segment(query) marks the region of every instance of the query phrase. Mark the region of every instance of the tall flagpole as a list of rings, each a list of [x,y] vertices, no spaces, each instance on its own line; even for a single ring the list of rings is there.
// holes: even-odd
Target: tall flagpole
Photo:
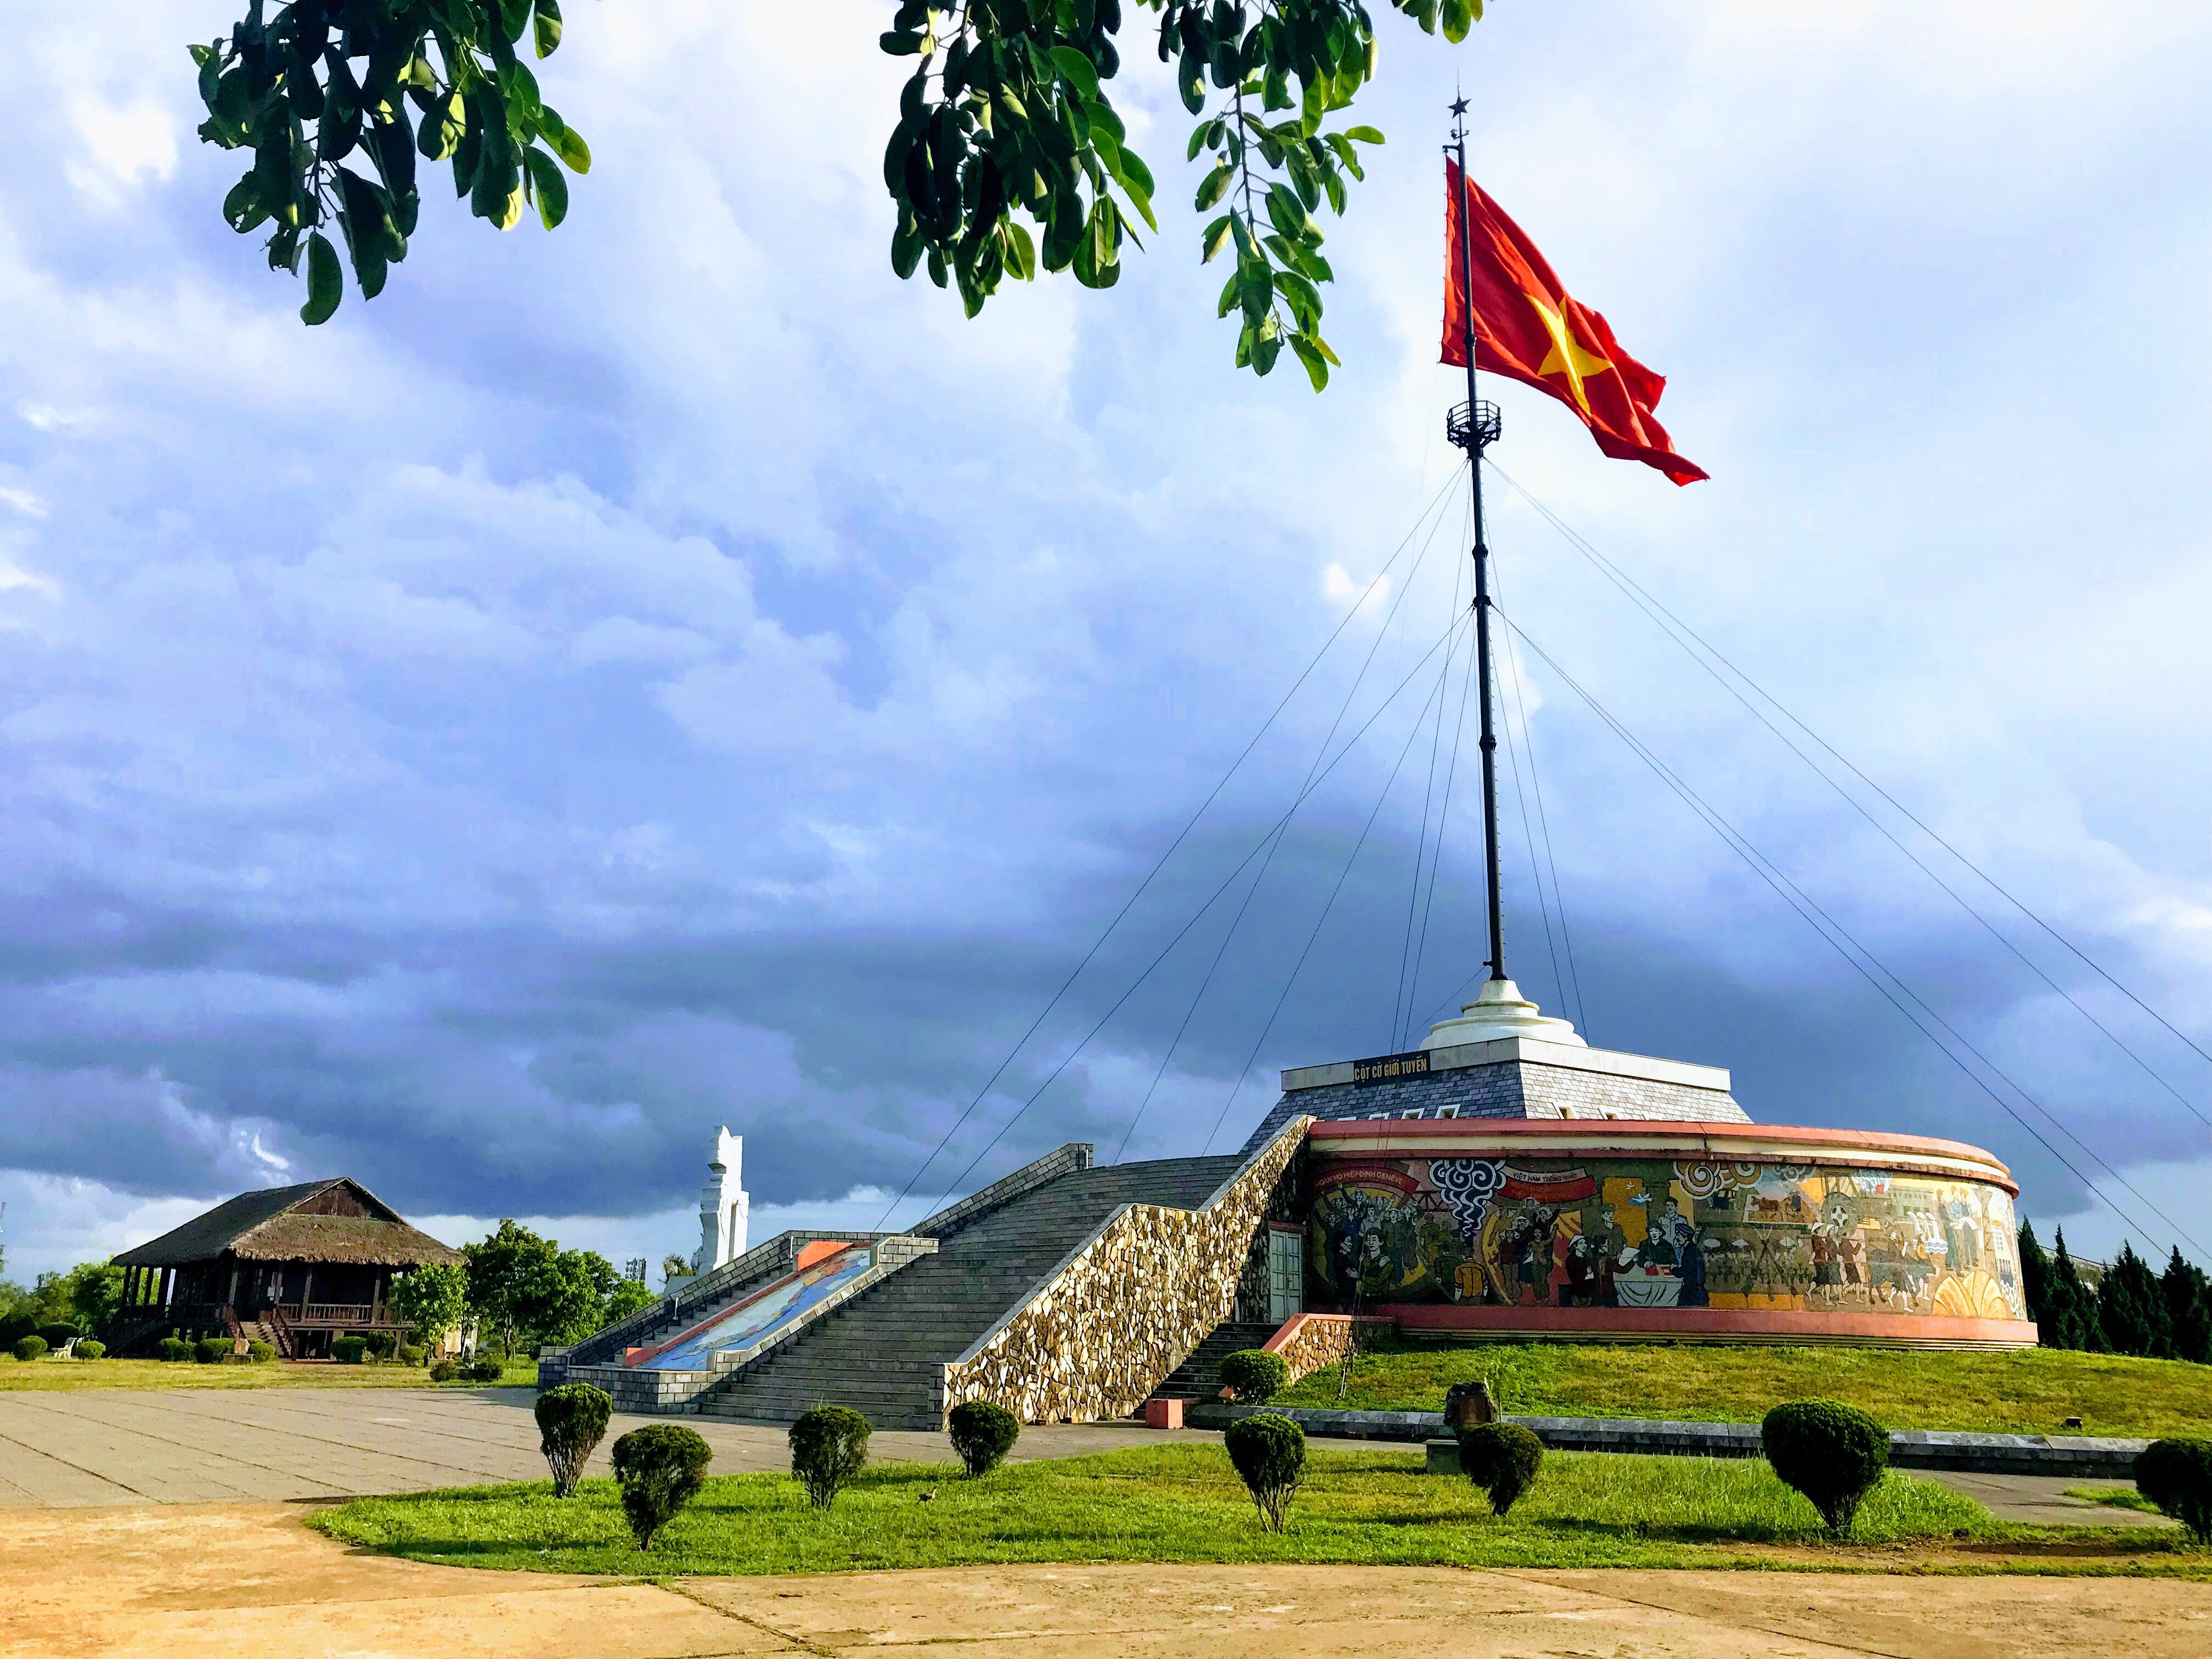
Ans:
[[[1486,447],[1500,436],[1502,424],[1498,409],[1478,398],[1473,286],[1474,268],[1465,149],[1467,100],[1462,95],[1450,107],[1455,123],[1451,135],[1460,179],[1460,198],[1452,205],[1461,226],[1463,341],[1467,377],[1467,404],[1448,415],[1448,438],[1468,454],[1474,535],[1477,669],[1481,685],[1480,709],[1490,980],[1508,979],[1504,963],[1491,651],[1488,560],[1482,491],[1482,458]]]

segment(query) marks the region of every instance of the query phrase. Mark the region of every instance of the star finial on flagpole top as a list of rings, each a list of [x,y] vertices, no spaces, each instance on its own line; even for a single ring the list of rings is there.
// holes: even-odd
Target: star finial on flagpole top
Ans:
[[[1463,95],[1457,98],[1450,106],[1450,112],[1456,116],[1463,116],[1467,112],[1469,105]]]

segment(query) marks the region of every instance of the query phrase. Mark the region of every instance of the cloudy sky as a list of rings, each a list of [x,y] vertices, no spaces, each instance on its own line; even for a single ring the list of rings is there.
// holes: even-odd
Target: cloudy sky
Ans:
[[[1465,541],[1437,356],[1443,106],[1462,82],[1478,113],[1473,169],[1631,349],[1671,378],[1662,414],[1713,481],[1686,489],[1599,454],[1555,404],[1508,386],[1494,526],[1504,605],[1536,644],[1520,680],[1561,903],[1542,910],[1508,767],[1509,963],[1526,990],[1604,1045],[1726,1065],[1755,1118],[1954,1134],[2011,1162],[2032,1212],[2100,1253],[2123,1235],[2093,1176],[2151,1243],[2212,1239],[2212,1066],[1831,761],[1839,793],[1662,634],[1529,501],[1538,501],[2190,1040],[2212,1050],[2205,382],[2212,374],[2212,20],[2199,5],[1500,3],[1456,52],[1383,15],[1380,78],[1361,112],[1390,136],[1332,239],[1328,334],[1346,365],[1328,393],[1238,373],[1196,253],[1181,106],[1141,40],[1116,87],[1167,204],[1162,234],[1107,295],[1047,281],[966,322],[946,295],[893,277],[878,160],[898,82],[877,0],[611,0],[578,6],[543,84],[596,154],[562,230],[493,233],[435,192],[387,295],[318,329],[216,210],[240,163],[199,143],[187,41],[227,27],[222,4],[165,0],[27,14],[0,70],[10,139],[0,204],[0,1233],[13,1278],[129,1244],[241,1188],[347,1172],[451,1239],[513,1214],[618,1257],[683,1249],[714,1126],[743,1132],[758,1235],[974,1185],[1070,1138],[1148,1157],[1235,1146],[1273,1100],[1277,1067],[1389,1050],[1446,1009],[1481,957],[1472,742],[1443,814],[1463,654],[1438,689]],[[1570,676],[1822,909],[2012,1083],[1978,1086],[1680,802],[1569,685]],[[1034,1036],[1014,1046],[1296,682],[1297,691]],[[1419,973],[1401,992],[1416,859],[1443,843]],[[1358,733],[1272,842],[1310,771]]]

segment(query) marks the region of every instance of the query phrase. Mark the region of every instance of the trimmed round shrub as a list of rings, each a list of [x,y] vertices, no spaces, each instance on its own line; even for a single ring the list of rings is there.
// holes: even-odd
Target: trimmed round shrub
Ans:
[[[793,1423],[788,1433],[793,1476],[804,1484],[811,1505],[830,1508],[838,1491],[864,1467],[872,1426],[860,1413],[842,1406],[823,1403],[805,1412]]]
[[[64,1322],[54,1322],[38,1326],[35,1334],[43,1339],[50,1350],[58,1350],[70,1342],[80,1340],[87,1334],[83,1328],[73,1323]]]
[[[2137,1490],[2166,1515],[2181,1522],[2198,1544],[2212,1544],[2212,1440],[2171,1437],[2154,1442],[2138,1455],[2134,1472]]]
[[[207,1337],[199,1340],[192,1345],[192,1357],[198,1363],[205,1364],[222,1364],[231,1357],[233,1346],[232,1340],[228,1338]]]
[[[395,1334],[390,1332],[371,1332],[365,1337],[369,1354],[378,1360],[391,1358],[398,1342]]]
[[[498,1382],[505,1372],[501,1362],[491,1360],[479,1360],[470,1366],[469,1374],[471,1379],[478,1382]]]
[[[46,1356],[50,1351],[50,1345],[40,1336],[34,1334],[23,1336],[12,1345],[11,1352],[18,1361],[34,1361]]]
[[[255,1338],[248,1342],[246,1357],[249,1363],[255,1364],[272,1363],[277,1357],[277,1351],[272,1344]]]
[[[1834,1537],[1847,1535],[1863,1499],[1879,1484],[1888,1464],[1890,1439],[1880,1424],[1865,1412],[1834,1401],[1816,1400],[1784,1403],[1770,1410],[1763,1421],[1761,1437],[1764,1453],[1778,1477],[1812,1502]]]
[[[1252,1494],[1266,1530],[1281,1533],[1289,1505],[1303,1475],[1306,1457],[1305,1435],[1297,1422],[1279,1413],[1263,1413],[1233,1422],[1224,1433],[1224,1443],[1234,1468]]]
[[[1544,1443],[1534,1432],[1519,1425],[1493,1421],[1459,1431],[1456,1436],[1462,1469],[1475,1486],[1485,1492],[1494,1514],[1502,1517],[1534,1484],[1545,1454]]]
[[[176,1336],[161,1338],[156,1345],[157,1356],[161,1361],[181,1362],[193,1358],[194,1345]]]
[[[424,1363],[428,1349],[421,1346],[402,1345],[397,1351],[397,1357],[401,1363],[412,1366],[420,1366]]]
[[[105,1358],[106,1351],[105,1345],[96,1340],[88,1338],[79,1340],[73,1352],[73,1357],[79,1359],[95,1360]]]
[[[1232,1352],[1223,1360],[1220,1370],[1221,1378],[1240,1403],[1264,1404],[1289,1386],[1289,1364],[1278,1354],[1258,1349]]]
[[[987,1401],[967,1401],[955,1407],[949,1415],[948,1424],[952,1448],[971,1478],[979,1477],[997,1468],[1018,1441],[1021,1425],[1016,1415],[1003,1407]]]
[[[364,1363],[368,1346],[368,1340],[356,1334],[335,1338],[331,1344],[331,1357],[340,1364],[360,1364]]]
[[[615,1442],[611,1458],[625,1513],[640,1550],[648,1549],[661,1529],[701,1489],[713,1454],[705,1440],[692,1429],[672,1424],[654,1424],[628,1432]]]
[[[441,1359],[429,1368],[429,1378],[435,1382],[446,1382],[454,1381],[462,1375],[462,1367],[453,1359]]]
[[[604,1436],[611,1414],[612,1399],[608,1392],[588,1382],[558,1385],[541,1394],[535,1403],[535,1417],[541,1433],[541,1450],[552,1471],[556,1497],[567,1498],[574,1493],[589,1457]]]

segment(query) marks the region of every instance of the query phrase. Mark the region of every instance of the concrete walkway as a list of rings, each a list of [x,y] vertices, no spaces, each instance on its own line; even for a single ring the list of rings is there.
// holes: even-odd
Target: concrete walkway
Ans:
[[[382,1389],[142,1390],[0,1393],[0,1509],[322,1499],[547,1478],[528,1389],[413,1390]],[[714,1449],[716,1474],[789,1470],[786,1430],[695,1417],[677,1419],[700,1431]],[[1014,1461],[1087,1455],[1158,1438],[1139,1425],[1027,1428]],[[954,1462],[945,1435],[884,1431],[871,1437],[871,1455],[883,1462]],[[653,1419],[616,1415],[587,1473],[605,1475],[613,1440]]]
[[[546,1478],[528,1390],[333,1389],[0,1391],[0,1510],[237,1501],[294,1502]],[[1932,1474],[1983,1503],[2001,1518],[2046,1524],[2170,1526],[2164,1519],[2067,1498],[2064,1488],[2097,1483],[2039,1477]],[[687,1417],[713,1446],[716,1473],[788,1470],[788,1447],[783,1428]],[[1170,1438],[1138,1426],[1116,1425],[1026,1427],[1015,1461],[1080,1455]],[[945,1435],[885,1431],[872,1437],[871,1455],[884,1462],[953,1462]],[[589,1471],[604,1475],[613,1439],[650,1419],[616,1416]],[[1218,1441],[1212,1431],[1185,1430],[1173,1439]],[[1376,1449],[1370,1441],[1315,1442]]]
[[[1447,1569],[1276,1566],[1032,1566],[776,1578],[678,1580],[669,1586],[424,1565],[351,1552],[300,1526],[299,1505],[137,1506],[0,1512],[0,1652],[37,1659],[441,1659],[493,1651],[545,1659],[679,1659],[679,1656],[921,1656],[951,1647],[971,1659],[1308,1659],[1355,1654],[1362,1659],[1540,1659],[1634,1655],[1638,1659],[2197,1659],[2212,1648],[2212,1585],[2160,1579],[1897,1577],[1818,1573],[1460,1571]]]

